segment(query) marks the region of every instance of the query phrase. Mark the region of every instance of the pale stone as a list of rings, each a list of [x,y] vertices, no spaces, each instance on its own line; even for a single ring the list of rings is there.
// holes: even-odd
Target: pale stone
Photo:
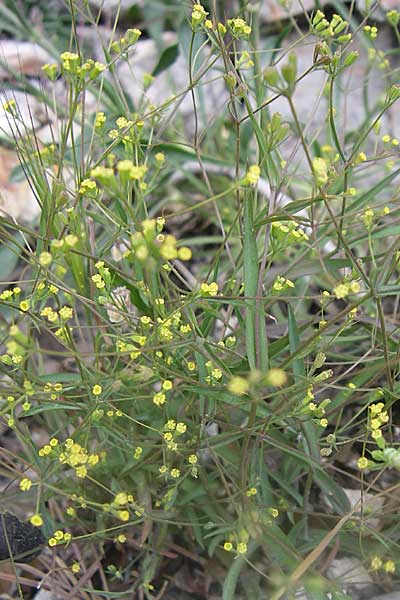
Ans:
[[[39,44],[14,40],[2,40],[0,43],[0,78],[6,78],[10,76],[10,71],[22,74],[30,76],[37,76],[41,74],[41,69],[44,64],[54,62],[52,58]]]
[[[383,496],[376,496],[369,493],[364,493],[361,497],[361,490],[357,489],[343,489],[344,492],[348,498],[352,507],[358,504],[356,514],[361,514],[362,511],[364,523],[371,528],[378,528],[380,521],[380,517],[382,516],[384,503],[385,501]]]
[[[334,580],[338,586],[342,587],[347,592],[351,590],[358,592],[363,591],[364,592],[375,585],[371,576],[360,560],[353,558],[342,558],[333,560],[327,572],[329,579]]]
[[[317,2],[314,0],[288,0],[284,1],[274,0],[262,0],[259,4],[260,8],[260,15],[263,20],[270,22],[287,19],[292,15],[294,16],[318,8],[318,3],[321,8],[328,3],[328,0],[320,0]],[[256,8],[257,4],[254,5]]]
[[[12,170],[20,164],[16,153],[3,147],[0,147],[0,215],[23,222],[31,222],[39,215],[40,209],[35,196],[27,180],[14,183],[10,183],[9,180]]]

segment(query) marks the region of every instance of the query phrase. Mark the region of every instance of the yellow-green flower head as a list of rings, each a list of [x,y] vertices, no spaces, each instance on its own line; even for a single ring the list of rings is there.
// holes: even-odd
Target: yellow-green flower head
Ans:
[[[253,165],[248,168],[248,170],[244,179],[244,185],[248,185],[252,187],[256,186],[260,178],[260,172],[261,174],[260,167],[257,165]]]
[[[279,368],[271,368],[267,373],[265,377],[265,383],[272,386],[276,387],[280,387],[284,385],[287,381],[287,377],[286,372]]]
[[[235,18],[227,20],[227,25],[233,36],[237,38],[248,38],[251,33],[252,29],[246,22],[246,21],[241,18]]]
[[[247,393],[250,387],[248,380],[242,377],[238,376],[234,376],[230,381],[228,384],[228,390],[232,393],[236,395],[243,395]]]
[[[200,4],[194,4],[193,7],[191,17],[191,25],[193,30],[196,31],[202,24],[205,20],[209,13],[205,11],[204,7]]]
[[[328,162],[325,158],[318,157],[313,160],[312,164],[314,175],[316,181],[319,186],[325,185],[328,181]]]

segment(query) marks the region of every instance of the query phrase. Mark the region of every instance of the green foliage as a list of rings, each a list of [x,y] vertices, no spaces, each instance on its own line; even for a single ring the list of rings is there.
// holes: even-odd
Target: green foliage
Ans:
[[[20,128],[15,142],[22,165],[10,173],[10,184],[27,177],[41,207],[39,220],[26,226],[2,215],[0,225],[3,286],[0,299],[2,345],[0,416],[19,450],[0,460],[10,484],[9,501],[16,495],[29,507],[33,524],[43,525],[52,551],[61,555],[77,578],[83,573],[86,592],[107,597],[158,597],[171,556],[191,558],[205,568],[214,563],[215,592],[226,600],[248,597],[290,598],[303,587],[308,598],[344,600],[343,581],[331,581],[325,573],[334,555],[359,558],[387,587],[398,568],[398,500],[374,525],[368,497],[353,505],[344,491],[350,488],[383,498],[400,465],[395,403],[399,392],[397,304],[399,288],[398,140],[392,136],[386,115],[400,94],[387,57],[375,50],[372,32],[339,15],[310,14],[309,31],[290,44],[278,35],[279,47],[264,52],[258,34],[257,14],[215,15],[211,6],[180,7],[159,2],[143,10],[148,33],[156,38],[159,57],[151,73],[145,75],[139,100],[133,100],[118,77],[118,65],[129,63],[142,34],[137,28],[119,31],[104,49],[104,62],[93,60],[74,34],[77,15],[72,13],[71,44],[58,55],[51,45],[55,64],[45,65],[46,92],[35,95],[63,121],[51,144],[42,144],[40,131],[30,132],[12,98],[5,107],[10,120]],[[369,45],[366,78],[384,73],[386,96],[371,98],[365,85],[363,123],[355,128],[340,117],[347,78],[359,56],[348,44],[361,37]],[[317,123],[305,124],[297,106],[299,84],[321,71],[327,80],[321,92],[323,112]],[[165,87],[181,60],[187,60],[187,85],[155,106],[146,92],[159,82]],[[179,40],[163,48],[159,32],[175,13]],[[306,44],[314,44],[314,61],[303,73],[296,53]],[[225,100],[211,115],[207,94],[217,84]],[[16,22],[25,36],[28,23],[0,8],[9,31]],[[97,561],[98,584],[108,589],[92,590],[84,573]],[[182,123],[180,105],[191,98],[191,122]],[[63,84],[67,100],[59,107],[51,94]],[[94,27],[96,20],[84,2],[80,18]],[[70,545],[78,546],[81,563],[70,562]],[[286,117],[274,108],[283,99],[288,110]],[[86,104],[94,96],[98,108],[88,111]]]

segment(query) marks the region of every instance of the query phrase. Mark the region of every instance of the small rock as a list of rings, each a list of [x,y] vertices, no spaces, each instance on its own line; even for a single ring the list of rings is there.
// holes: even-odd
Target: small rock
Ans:
[[[288,0],[284,1],[274,0],[261,0],[260,7],[260,17],[267,22],[272,22],[287,19],[289,16],[302,14],[306,11],[310,11],[314,9],[321,8],[328,3],[328,0],[320,0],[317,2],[314,0]]]
[[[368,527],[377,528],[379,525],[385,500],[381,495],[377,497],[369,493],[364,493],[362,497],[362,503],[360,503],[357,513],[359,514],[362,512],[364,521],[365,521]],[[343,489],[353,508],[361,499],[361,491],[358,489]],[[369,515],[377,515],[372,517]]]
[[[364,595],[370,591],[375,591],[375,585],[370,575],[367,570],[363,565],[361,561],[355,558],[349,558],[345,558],[335,559],[329,568],[327,574],[328,578],[332,580],[353,598],[352,594],[354,594],[354,600],[356,592],[362,592]]]
[[[111,16],[115,16],[117,12],[121,15],[126,14],[131,7],[136,5],[143,6],[143,0],[89,0],[89,3],[92,9],[99,11],[104,15]]]
[[[370,597],[369,600],[400,600],[400,589],[399,591],[385,594],[377,596]]]
[[[0,560],[6,560],[12,557],[15,561],[22,562],[29,562],[39,555],[42,550],[45,543],[45,539],[40,528],[34,526],[29,522],[22,521],[16,516],[8,512],[0,513]]]
[[[32,190],[28,182],[25,178],[21,181],[10,183],[9,179],[12,172],[15,167],[19,166],[20,162],[16,153],[3,147],[0,147],[0,215],[8,217],[26,223],[32,222],[40,213],[40,207]]]
[[[376,20],[381,22],[386,20],[386,12],[391,11],[389,10],[399,9],[399,0],[380,0],[380,4],[372,11],[371,16],[371,21]],[[357,9],[364,14],[370,11],[371,7],[373,4],[372,0],[356,0]]]
[[[57,600],[60,598],[56,596],[55,596],[53,592],[44,589],[40,589],[38,593],[34,596],[34,600]]]
[[[0,78],[7,78],[12,76],[12,71],[29,76],[38,76],[42,73],[41,68],[44,64],[53,62],[53,58],[38,44],[29,42],[23,42],[15,40],[2,40],[0,43]]]

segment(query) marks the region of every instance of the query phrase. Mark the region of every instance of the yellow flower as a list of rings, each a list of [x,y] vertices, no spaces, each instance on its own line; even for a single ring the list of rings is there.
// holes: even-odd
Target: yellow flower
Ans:
[[[368,459],[365,457],[360,457],[357,462],[357,465],[360,470],[364,470],[368,468]]]
[[[272,386],[276,387],[280,387],[284,385],[287,381],[287,377],[286,372],[279,368],[271,368],[267,373],[265,379],[265,383]]]
[[[238,543],[236,549],[239,555],[240,554],[245,554],[247,551],[247,544],[243,542],[239,542],[241,543]]]
[[[102,392],[102,386],[98,384],[95,384],[92,389],[92,391],[93,395],[97,396],[101,394]]]
[[[78,574],[80,572],[81,568],[79,564],[80,563],[74,562],[71,567],[71,571],[75,574]]]
[[[24,300],[20,302],[19,307],[22,312],[27,312],[29,310],[30,306],[29,302],[28,300]]]
[[[83,465],[79,466],[75,469],[76,476],[82,479],[86,477],[87,473],[87,468]]]
[[[232,543],[227,541],[228,542],[225,542],[223,547],[225,551],[229,552],[232,551],[233,547],[233,545]]]
[[[186,432],[187,427],[185,423],[181,422],[179,422],[176,427],[176,431],[181,434]]]
[[[125,543],[127,538],[125,534],[119,534],[116,539],[117,542],[121,543]]]
[[[376,571],[374,570],[378,570],[382,565],[382,560],[380,557],[376,556],[373,556],[370,563],[370,569]]]
[[[345,284],[339,284],[333,289],[333,293],[334,293],[337,299],[342,299],[346,297],[349,293],[349,287]]]
[[[113,503],[120,506],[124,505],[128,503],[128,495],[124,492],[119,492],[115,497]]]
[[[45,267],[50,265],[52,261],[52,255],[48,252],[42,252],[39,257],[39,262],[41,266]]]
[[[175,478],[179,478],[180,474],[180,470],[176,468],[173,468],[170,473],[171,477]]]
[[[23,478],[20,483],[19,486],[22,491],[27,491],[31,488],[32,482],[29,478]]]
[[[234,376],[230,381],[228,384],[228,390],[232,393],[236,395],[243,395],[247,393],[249,389],[250,386],[248,381],[244,378],[239,376]]]
[[[120,520],[124,521],[125,522],[129,520],[129,511],[127,510],[119,510],[117,514]]]
[[[391,574],[395,573],[396,569],[396,566],[394,561],[392,560],[388,560],[384,563],[383,567],[386,572]]]
[[[244,180],[244,185],[248,185],[252,187],[256,186],[260,178],[261,171],[259,166],[257,165],[253,165],[249,167]]]
[[[182,247],[178,249],[178,258],[181,260],[185,261],[189,261],[192,257],[192,252],[190,248],[186,247]]]
[[[43,520],[39,513],[35,513],[37,514],[32,515],[30,519],[30,523],[34,526],[37,527],[41,527],[43,524]]]
[[[62,540],[64,536],[64,532],[62,530],[58,530],[54,532],[53,537],[58,541]]]

